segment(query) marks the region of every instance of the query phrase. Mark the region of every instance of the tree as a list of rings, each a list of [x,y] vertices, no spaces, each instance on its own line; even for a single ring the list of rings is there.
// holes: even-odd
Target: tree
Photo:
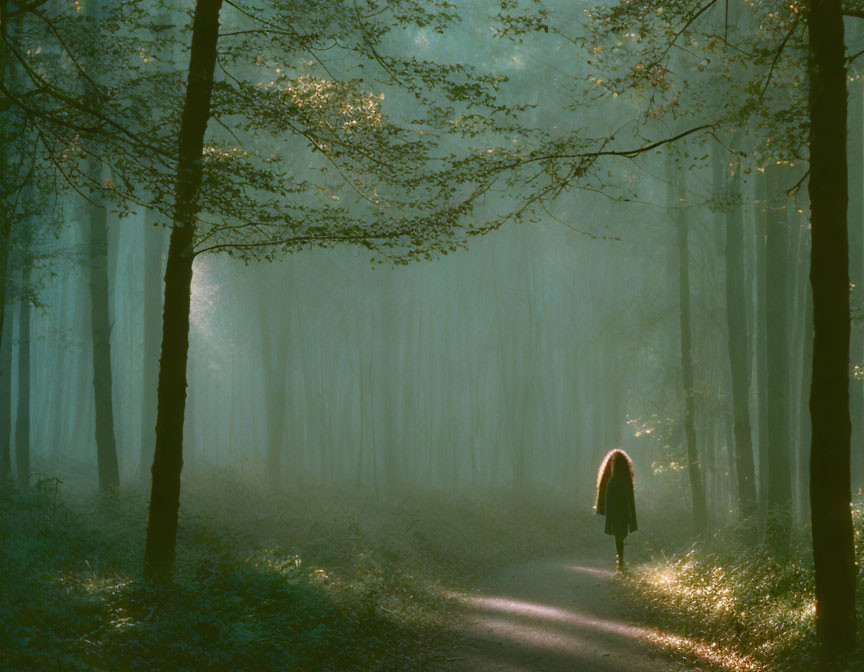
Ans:
[[[12,356],[12,331],[13,319],[4,319],[2,336],[0,336],[0,485],[12,480],[11,455],[11,433],[12,425],[11,418]]]
[[[788,547],[792,518],[792,447],[789,411],[790,384],[788,346],[790,328],[787,272],[790,222],[786,214],[786,200],[782,195],[781,168],[769,165],[766,169],[769,202],[767,206],[765,255],[766,331],[765,339],[767,352],[766,371],[766,412],[768,447],[767,536],[770,544],[777,550],[783,551]]]
[[[685,408],[684,419],[688,473],[690,485],[695,533],[700,535],[707,532],[708,522],[704,482],[696,445],[694,375],[693,371],[689,253],[687,222],[684,206],[686,193],[682,171],[675,169],[673,156],[671,148],[669,152],[670,174],[673,186],[677,183],[677,196],[670,199],[675,211],[679,277],[679,303],[682,376]],[[672,186],[669,191],[674,193]]]
[[[119,470],[114,423],[112,366],[111,361],[111,328],[109,311],[110,295],[109,288],[107,202],[90,198],[85,201],[85,214],[81,224],[88,249],[87,270],[90,295],[90,318],[93,371],[93,384],[95,408],[95,432],[99,489],[103,494],[115,491],[119,484]],[[95,101],[95,110],[100,112],[98,102],[102,95],[101,89],[91,76],[81,76],[81,87],[85,97]],[[105,180],[102,163],[97,157],[93,156],[88,160],[87,173],[91,183],[103,184]],[[87,13],[98,21],[102,14],[101,0],[89,0],[86,4]],[[101,41],[98,34],[93,39],[97,44]],[[88,70],[95,71],[91,65]]]
[[[754,514],[756,505],[756,493],[749,403],[750,389],[750,363],[744,276],[744,229],[740,177],[743,166],[737,155],[729,164],[729,168],[723,171],[726,175],[726,184],[720,193],[724,193],[727,199],[725,215],[725,281],[727,337],[732,385],[732,409],[739,512],[746,517]]]
[[[29,488],[31,472],[30,463],[30,425],[31,421],[30,404],[31,352],[30,327],[31,317],[29,290],[32,274],[30,263],[26,261],[22,264],[21,277],[21,296],[19,300],[19,328],[17,368],[18,386],[17,410],[15,428],[16,463],[18,483],[23,488]]]
[[[182,463],[183,422],[186,399],[186,374],[188,351],[189,320],[195,224],[200,208],[199,190],[201,185],[204,137],[209,119],[214,70],[216,62],[221,0],[197,0],[192,30],[192,42],[185,102],[181,118],[180,141],[177,164],[174,213],[165,276],[165,293],[162,340],[158,387],[156,442],[152,472],[152,486],[145,556],[145,567],[147,575],[164,578],[170,573],[174,565]]]
[[[850,333],[847,218],[848,182],[846,149],[847,93],[843,15],[840,0],[812,0],[807,19],[809,53],[809,139],[810,161],[809,189],[811,212],[811,279],[814,324],[813,361],[810,408],[812,426],[810,496],[815,574],[816,615],[817,635],[826,654],[834,654],[853,650],[856,636],[854,535],[851,520],[849,381],[849,355]]]

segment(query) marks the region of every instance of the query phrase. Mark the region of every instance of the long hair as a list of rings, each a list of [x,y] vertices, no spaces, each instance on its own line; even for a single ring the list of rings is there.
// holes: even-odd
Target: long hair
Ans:
[[[610,479],[615,478],[616,482],[620,479],[626,479],[632,489],[634,478],[632,460],[624,450],[614,449],[607,453],[600,465],[597,478],[597,499],[595,508],[598,514],[605,515],[605,506],[606,490]]]

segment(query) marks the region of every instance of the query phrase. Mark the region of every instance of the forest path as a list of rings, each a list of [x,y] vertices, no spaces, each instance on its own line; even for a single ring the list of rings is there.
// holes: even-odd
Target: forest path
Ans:
[[[512,566],[491,577],[487,589],[476,595],[459,595],[468,610],[468,626],[463,633],[465,641],[457,650],[455,659],[441,668],[442,672],[677,672],[692,669],[669,659],[649,642],[657,640],[655,630],[632,625],[624,615],[621,599],[615,595],[614,572],[608,568],[615,561],[608,556],[601,560],[593,556],[589,558],[566,558],[548,559]]]

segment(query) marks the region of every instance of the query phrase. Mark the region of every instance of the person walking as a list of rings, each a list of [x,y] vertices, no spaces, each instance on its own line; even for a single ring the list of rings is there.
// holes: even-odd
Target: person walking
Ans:
[[[624,571],[624,541],[629,533],[637,530],[634,483],[632,461],[628,454],[622,450],[616,449],[607,453],[598,472],[596,511],[598,515],[606,515],[604,533],[614,536],[617,558],[617,571]]]

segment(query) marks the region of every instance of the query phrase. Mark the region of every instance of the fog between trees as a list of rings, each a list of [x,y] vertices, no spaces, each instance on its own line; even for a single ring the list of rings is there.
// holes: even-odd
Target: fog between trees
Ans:
[[[638,499],[650,509],[674,511],[701,539],[732,522],[747,540],[784,554],[796,527],[825,514],[820,502],[846,508],[847,416],[851,417],[852,492],[864,485],[861,301],[864,266],[864,95],[854,64],[820,51],[820,8],[800,20],[796,7],[708,2],[700,8],[569,3],[392,3],[271,3],[257,14],[241,4],[199,1],[194,9],[163,2],[53,7],[51,16],[19,3],[0,2],[4,19],[4,248],[6,306],[0,360],[0,469],[25,488],[55,479],[82,481],[106,494],[150,488],[153,467],[150,537],[166,540],[164,555],[146,560],[165,579],[174,567],[174,477],[197,483],[229,474],[268,496],[304,490],[364,493],[384,504],[425,492],[525,501],[546,497],[591,512],[597,467],[607,450],[623,447],[634,459]],[[841,69],[850,99],[846,116],[838,76],[825,112],[813,92]],[[843,305],[847,263],[852,317],[851,356],[842,358],[848,309]],[[852,540],[844,512],[841,549],[844,571],[854,566]],[[842,119],[848,119],[848,236],[844,221],[845,183]],[[813,136],[817,125],[840,132],[824,152]],[[190,263],[192,271],[187,364],[185,300]],[[844,608],[843,646],[854,630],[854,610]],[[847,30],[848,52],[856,54],[861,30]],[[748,58],[729,54],[729,44],[748,45]],[[810,459],[825,465],[810,488]],[[811,233],[818,244],[810,288]],[[820,377],[810,408],[813,362]],[[844,20],[832,3],[831,30]]]

